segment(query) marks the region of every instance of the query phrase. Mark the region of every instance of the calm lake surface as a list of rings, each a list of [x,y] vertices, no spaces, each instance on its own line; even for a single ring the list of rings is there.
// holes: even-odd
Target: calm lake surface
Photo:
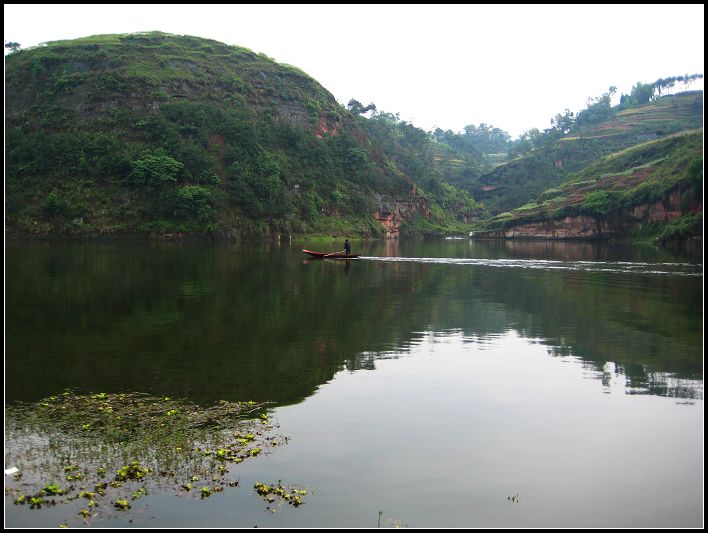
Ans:
[[[273,401],[270,413],[290,443],[231,469],[241,485],[204,500],[165,493],[142,497],[125,516],[91,520],[94,526],[193,527],[368,527],[402,525],[413,527],[703,526],[703,268],[700,260],[652,248],[597,244],[460,240],[456,241],[354,243],[354,252],[366,256],[356,261],[306,260],[301,248],[334,249],[339,245],[271,243],[225,245],[122,243],[100,244],[9,244],[6,249],[6,318],[5,403],[35,401],[68,388],[96,392],[138,391],[183,398],[205,405],[218,400]],[[311,491],[304,506],[271,513],[251,488],[256,481],[280,481],[302,484]],[[57,526],[71,514],[68,506],[30,511],[5,497],[6,526]]]

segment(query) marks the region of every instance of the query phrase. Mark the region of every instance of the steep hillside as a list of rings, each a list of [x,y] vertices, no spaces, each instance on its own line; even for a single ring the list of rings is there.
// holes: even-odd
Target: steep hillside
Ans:
[[[6,227],[10,233],[62,233],[85,234],[208,232],[222,234],[300,232],[373,235],[398,234],[410,221],[409,230],[441,231],[464,222],[474,201],[464,192],[464,209],[455,212],[455,189],[441,181],[428,149],[396,140],[406,124],[381,125],[349,113],[317,82],[295,67],[279,64],[259,53],[209,40],[154,32],[142,34],[93,36],[19,51],[6,56]]]
[[[606,156],[624,149],[647,141],[656,140],[680,131],[691,130],[702,127],[703,105],[703,93],[699,91],[664,97],[650,103],[613,112],[613,116],[605,121],[580,128],[573,133],[532,151],[527,155],[501,165],[467,184],[467,189],[495,215],[524,205],[547,189],[554,187],[569,179],[576,173]]]
[[[603,238],[622,237],[632,234],[653,235],[660,239],[685,238],[702,235],[703,159],[703,129],[690,132],[676,133],[663,139],[646,142],[612,154],[578,172],[569,180],[540,194],[536,199],[512,211],[498,215],[488,224],[489,236],[500,237],[583,238]]]

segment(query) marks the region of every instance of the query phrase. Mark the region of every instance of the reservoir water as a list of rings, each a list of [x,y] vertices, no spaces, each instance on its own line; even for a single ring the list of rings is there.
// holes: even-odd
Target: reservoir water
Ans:
[[[335,249],[342,244],[246,243],[237,245],[127,242],[9,244],[6,250],[5,405],[36,401],[67,389],[91,392],[145,392],[206,405],[220,400],[271,401],[269,413],[289,442],[229,472],[240,484],[204,500],[168,491],[150,493],[125,513],[100,512],[90,523],[95,526],[193,527],[386,527],[701,527],[703,518],[703,268],[700,260],[649,247],[604,244],[458,240],[454,241],[355,242],[352,251],[364,257],[350,261],[308,259],[300,249]],[[75,519],[71,505],[32,511],[5,498],[6,527],[54,526]],[[256,481],[274,482],[296,482],[310,491],[304,506],[269,509],[251,488]],[[6,469],[12,464],[12,440],[6,443]]]

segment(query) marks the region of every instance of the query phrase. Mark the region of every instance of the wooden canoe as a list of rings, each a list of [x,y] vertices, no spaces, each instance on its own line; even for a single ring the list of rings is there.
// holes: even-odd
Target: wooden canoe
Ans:
[[[357,258],[362,254],[348,254],[341,252],[328,253],[326,252],[319,252],[307,250],[301,250],[305,253],[315,258],[321,258],[344,259],[350,259]]]

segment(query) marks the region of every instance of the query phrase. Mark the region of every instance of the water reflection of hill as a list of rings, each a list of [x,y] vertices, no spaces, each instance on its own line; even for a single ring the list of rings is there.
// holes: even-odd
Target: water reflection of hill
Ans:
[[[459,331],[475,342],[493,342],[494,337],[512,329],[547,345],[551,355],[580,357],[602,377],[606,361],[615,362],[615,371],[625,375],[632,390],[685,397],[702,396],[702,388],[673,384],[673,380],[701,380],[701,278],[486,267],[482,266],[410,263],[303,261],[298,251],[286,246],[257,245],[235,248],[114,244],[105,246],[39,245],[7,251],[6,399],[31,400],[67,387],[84,386],[92,390],[148,390],[158,394],[181,395],[196,401],[223,399],[274,400],[282,405],[302,400],[342,368],[373,368],[377,357],[399,353],[426,332]],[[569,246],[501,243],[463,247],[458,244],[396,243],[391,250],[368,250],[371,255],[447,256],[556,258],[570,261],[613,260],[626,252],[589,245]],[[662,255],[641,260],[664,260]],[[628,259],[639,260],[635,250]]]

